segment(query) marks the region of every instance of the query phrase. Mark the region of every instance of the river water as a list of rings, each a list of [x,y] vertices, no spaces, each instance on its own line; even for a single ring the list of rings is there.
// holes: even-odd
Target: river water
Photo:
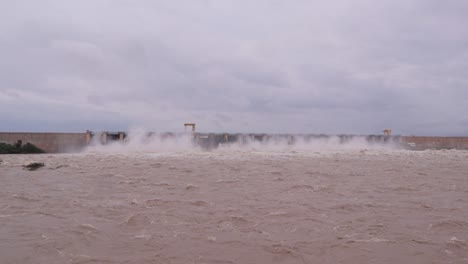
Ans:
[[[40,155],[0,155],[0,263],[257,263],[468,263],[468,151],[412,151],[351,149],[327,151],[284,151],[232,150],[208,152],[188,150],[162,153],[142,152],[90,152],[78,154]],[[23,165],[33,161],[43,162],[46,166],[34,171],[24,170]]]

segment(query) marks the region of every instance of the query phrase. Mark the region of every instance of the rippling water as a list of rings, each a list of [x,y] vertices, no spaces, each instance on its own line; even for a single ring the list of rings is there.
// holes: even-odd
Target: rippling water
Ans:
[[[214,152],[127,153],[97,153],[50,155],[0,155],[0,263],[468,263],[468,151],[433,151],[415,152],[391,150],[355,150],[322,152],[304,151],[274,151],[268,152],[231,150]],[[46,166],[36,171],[25,171],[22,166],[31,161],[44,162]]]

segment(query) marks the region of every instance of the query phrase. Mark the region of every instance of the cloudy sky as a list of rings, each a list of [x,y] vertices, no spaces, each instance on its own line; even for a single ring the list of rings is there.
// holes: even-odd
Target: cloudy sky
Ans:
[[[51,131],[124,130],[136,126],[155,131],[183,131],[183,122],[196,122],[200,131],[223,132],[353,133],[360,134],[380,134],[383,129],[390,128],[397,134],[412,135],[468,135],[468,0],[332,0],[326,1],[304,0],[138,0],[55,0],[0,0],[0,131]]]

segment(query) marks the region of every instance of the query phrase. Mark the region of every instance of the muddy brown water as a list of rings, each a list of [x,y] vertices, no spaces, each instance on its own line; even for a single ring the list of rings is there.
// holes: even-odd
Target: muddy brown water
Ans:
[[[350,151],[308,152],[288,151],[266,152],[252,151],[149,153],[99,153],[48,155],[0,155],[0,263],[272,263],[468,263],[468,151],[428,151],[418,152],[387,150],[348,150]],[[24,170],[22,166],[32,161],[43,162],[46,166],[35,171]]]

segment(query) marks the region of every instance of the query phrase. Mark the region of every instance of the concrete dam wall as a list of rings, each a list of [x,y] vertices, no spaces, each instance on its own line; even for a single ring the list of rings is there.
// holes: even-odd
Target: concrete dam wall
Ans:
[[[337,144],[345,144],[357,138],[371,144],[391,144],[399,148],[413,150],[436,149],[463,149],[468,150],[468,137],[428,137],[406,136],[394,136],[372,135],[367,136],[341,135],[332,136],[328,135],[315,135],[307,134],[301,135],[279,134],[251,134],[209,133],[193,133],[193,143],[205,149],[214,149],[223,144],[237,143],[238,144],[247,144],[252,142],[269,143],[281,142],[284,144],[293,144],[304,141],[308,142],[316,140],[326,140],[333,137]],[[103,145],[113,142],[124,142],[128,139],[126,132],[102,132],[96,133],[89,131],[85,133],[20,133],[0,132],[0,142],[4,142],[10,144],[14,144],[21,140],[22,144],[29,142],[49,153],[78,152],[87,146],[93,141]],[[152,133],[147,133],[147,137],[150,138],[156,135],[163,139],[168,138],[181,136],[183,134],[167,133],[160,134]]]
[[[86,133],[30,133],[0,132],[0,142],[2,142],[10,144],[14,144],[20,141],[24,144],[28,142],[35,145],[43,150],[48,153],[76,152],[82,149],[87,146],[89,142],[89,138]]]
[[[433,149],[463,149],[468,150],[468,137],[429,137],[407,136],[403,136],[401,139],[401,144],[403,148],[416,150]]]
[[[221,144],[227,144],[235,142],[239,143],[246,142],[276,142],[281,141],[290,144],[295,144],[297,141],[308,142],[316,140],[321,140],[333,138],[337,139],[338,144],[345,144],[357,139],[365,142],[369,144],[391,145],[398,148],[412,150],[439,149],[451,149],[468,150],[468,137],[429,137],[407,136],[395,136],[373,135],[364,136],[348,135],[337,135],[333,136],[327,135],[290,135],[284,134],[280,135],[264,134],[208,134],[196,133],[194,139],[198,145],[208,149],[217,147]]]

